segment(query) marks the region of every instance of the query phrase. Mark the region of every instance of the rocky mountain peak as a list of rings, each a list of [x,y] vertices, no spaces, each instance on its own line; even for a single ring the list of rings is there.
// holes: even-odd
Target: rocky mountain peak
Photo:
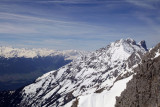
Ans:
[[[129,39],[124,39],[118,40],[115,42],[113,42],[105,48],[104,47],[103,52],[107,52],[110,57],[112,61],[113,62],[119,60],[126,60],[132,53],[136,51],[138,52],[138,51],[143,53],[146,52],[146,49],[138,44],[137,44],[135,40],[128,38]],[[103,49],[99,50],[102,51],[102,50]]]
[[[136,45],[136,41],[130,38],[127,38],[126,41],[131,44]]]
[[[147,51],[148,51],[145,40],[143,40],[139,42],[139,45],[145,49]]]

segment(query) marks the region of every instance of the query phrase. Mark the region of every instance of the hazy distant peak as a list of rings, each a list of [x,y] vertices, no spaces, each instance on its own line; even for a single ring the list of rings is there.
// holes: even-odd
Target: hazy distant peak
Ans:
[[[66,59],[70,59],[72,60],[76,58],[78,57],[76,56],[83,56],[81,55],[86,54],[89,53],[85,51],[73,50],[65,50],[61,51],[48,49],[43,48],[43,49],[40,48],[36,49],[32,48],[34,49],[20,48],[14,48],[10,46],[9,47],[7,46],[0,46],[0,56],[3,57],[7,58],[18,57],[32,58],[37,57],[43,57],[50,56],[61,55],[65,57]]]

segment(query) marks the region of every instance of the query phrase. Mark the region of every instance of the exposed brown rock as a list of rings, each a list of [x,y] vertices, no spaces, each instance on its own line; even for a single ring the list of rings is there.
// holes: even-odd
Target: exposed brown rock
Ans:
[[[134,75],[132,80],[128,82],[126,90],[124,90],[121,94],[121,96],[116,98],[116,103],[115,107],[160,107],[160,56],[156,58],[154,58],[155,54],[158,50],[159,49],[160,51],[160,42],[157,46],[145,55],[142,61],[142,64],[141,64],[135,69],[136,75]]]
[[[78,102],[79,102],[77,98],[76,99],[73,103],[71,107],[78,107]]]

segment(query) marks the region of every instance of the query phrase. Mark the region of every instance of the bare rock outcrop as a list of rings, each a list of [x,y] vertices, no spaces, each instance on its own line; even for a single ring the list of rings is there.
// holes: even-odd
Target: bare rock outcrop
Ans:
[[[115,107],[160,107],[160,42],[157,46],[150,51],[144,56],[142,61],[135,70],[136,75],[134,75],[132,80],[128,82],[127,87],[121,94],[121,96],[116,98],[116,103]]]

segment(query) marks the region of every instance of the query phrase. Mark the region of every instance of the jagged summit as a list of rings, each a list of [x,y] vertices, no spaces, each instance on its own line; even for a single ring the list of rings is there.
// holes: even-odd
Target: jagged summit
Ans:
[[[104,48],[102,48],[96,51],[76,59],[72,62],[65,66],[57,70],[50,72],[39,78],[34,83],[23,88],[21,92],[22,94],[22,99],[19,104],[19,106],[25,105],[28,106],[49,106],[60,107],[62,106],[67,107],[71,107],[71,106],[77,98],[79,102],[79,107],[84,107],[85,103],[84,97],[86,101],[90,100],[95,99],[95,101],[99,101],[101,105],[112,107],[110,105],[106,105],[107,100],[109,96],[107,97],[108,94],[101,93],[103,91],[108,93],[112,88],[115,82],[123,78],[129,77],[132,73],[132,67],[133,69],[135,65],[141,61],[141,55],[142,55],[146,52],[144,48],[138,45],[134,40],[130,39],[122,39],[112,43]],[[100,93],[99,96],[100,95],[105,96],[103,100],[99,99],[96,98],[99,98],[96,93]],[[95,104],[95,107],[100,107],[100,105]],[[116,98],[112,96],[113,101],[111,102],[114,103],[114,99]],[[87,107],[92,107],[92,105],[87,105]],[[102,102],[105,100],[106,102]],[[125,80],[124,83],[126,82]]]
[[[148,51],[145,40],[139,42],[140,46],[141,46],[147,51]]]
[[[138,44],[137,44],[135,40],[128,38],[130,39],[125,39],[117,40],[117,41],[112,43],[105,48],[104,49],[108,51],[110,54],[110,58],[111,56],[112,61],[121,60],[125,60],[135,51],[145,52],[146,50],[144,47]]]

